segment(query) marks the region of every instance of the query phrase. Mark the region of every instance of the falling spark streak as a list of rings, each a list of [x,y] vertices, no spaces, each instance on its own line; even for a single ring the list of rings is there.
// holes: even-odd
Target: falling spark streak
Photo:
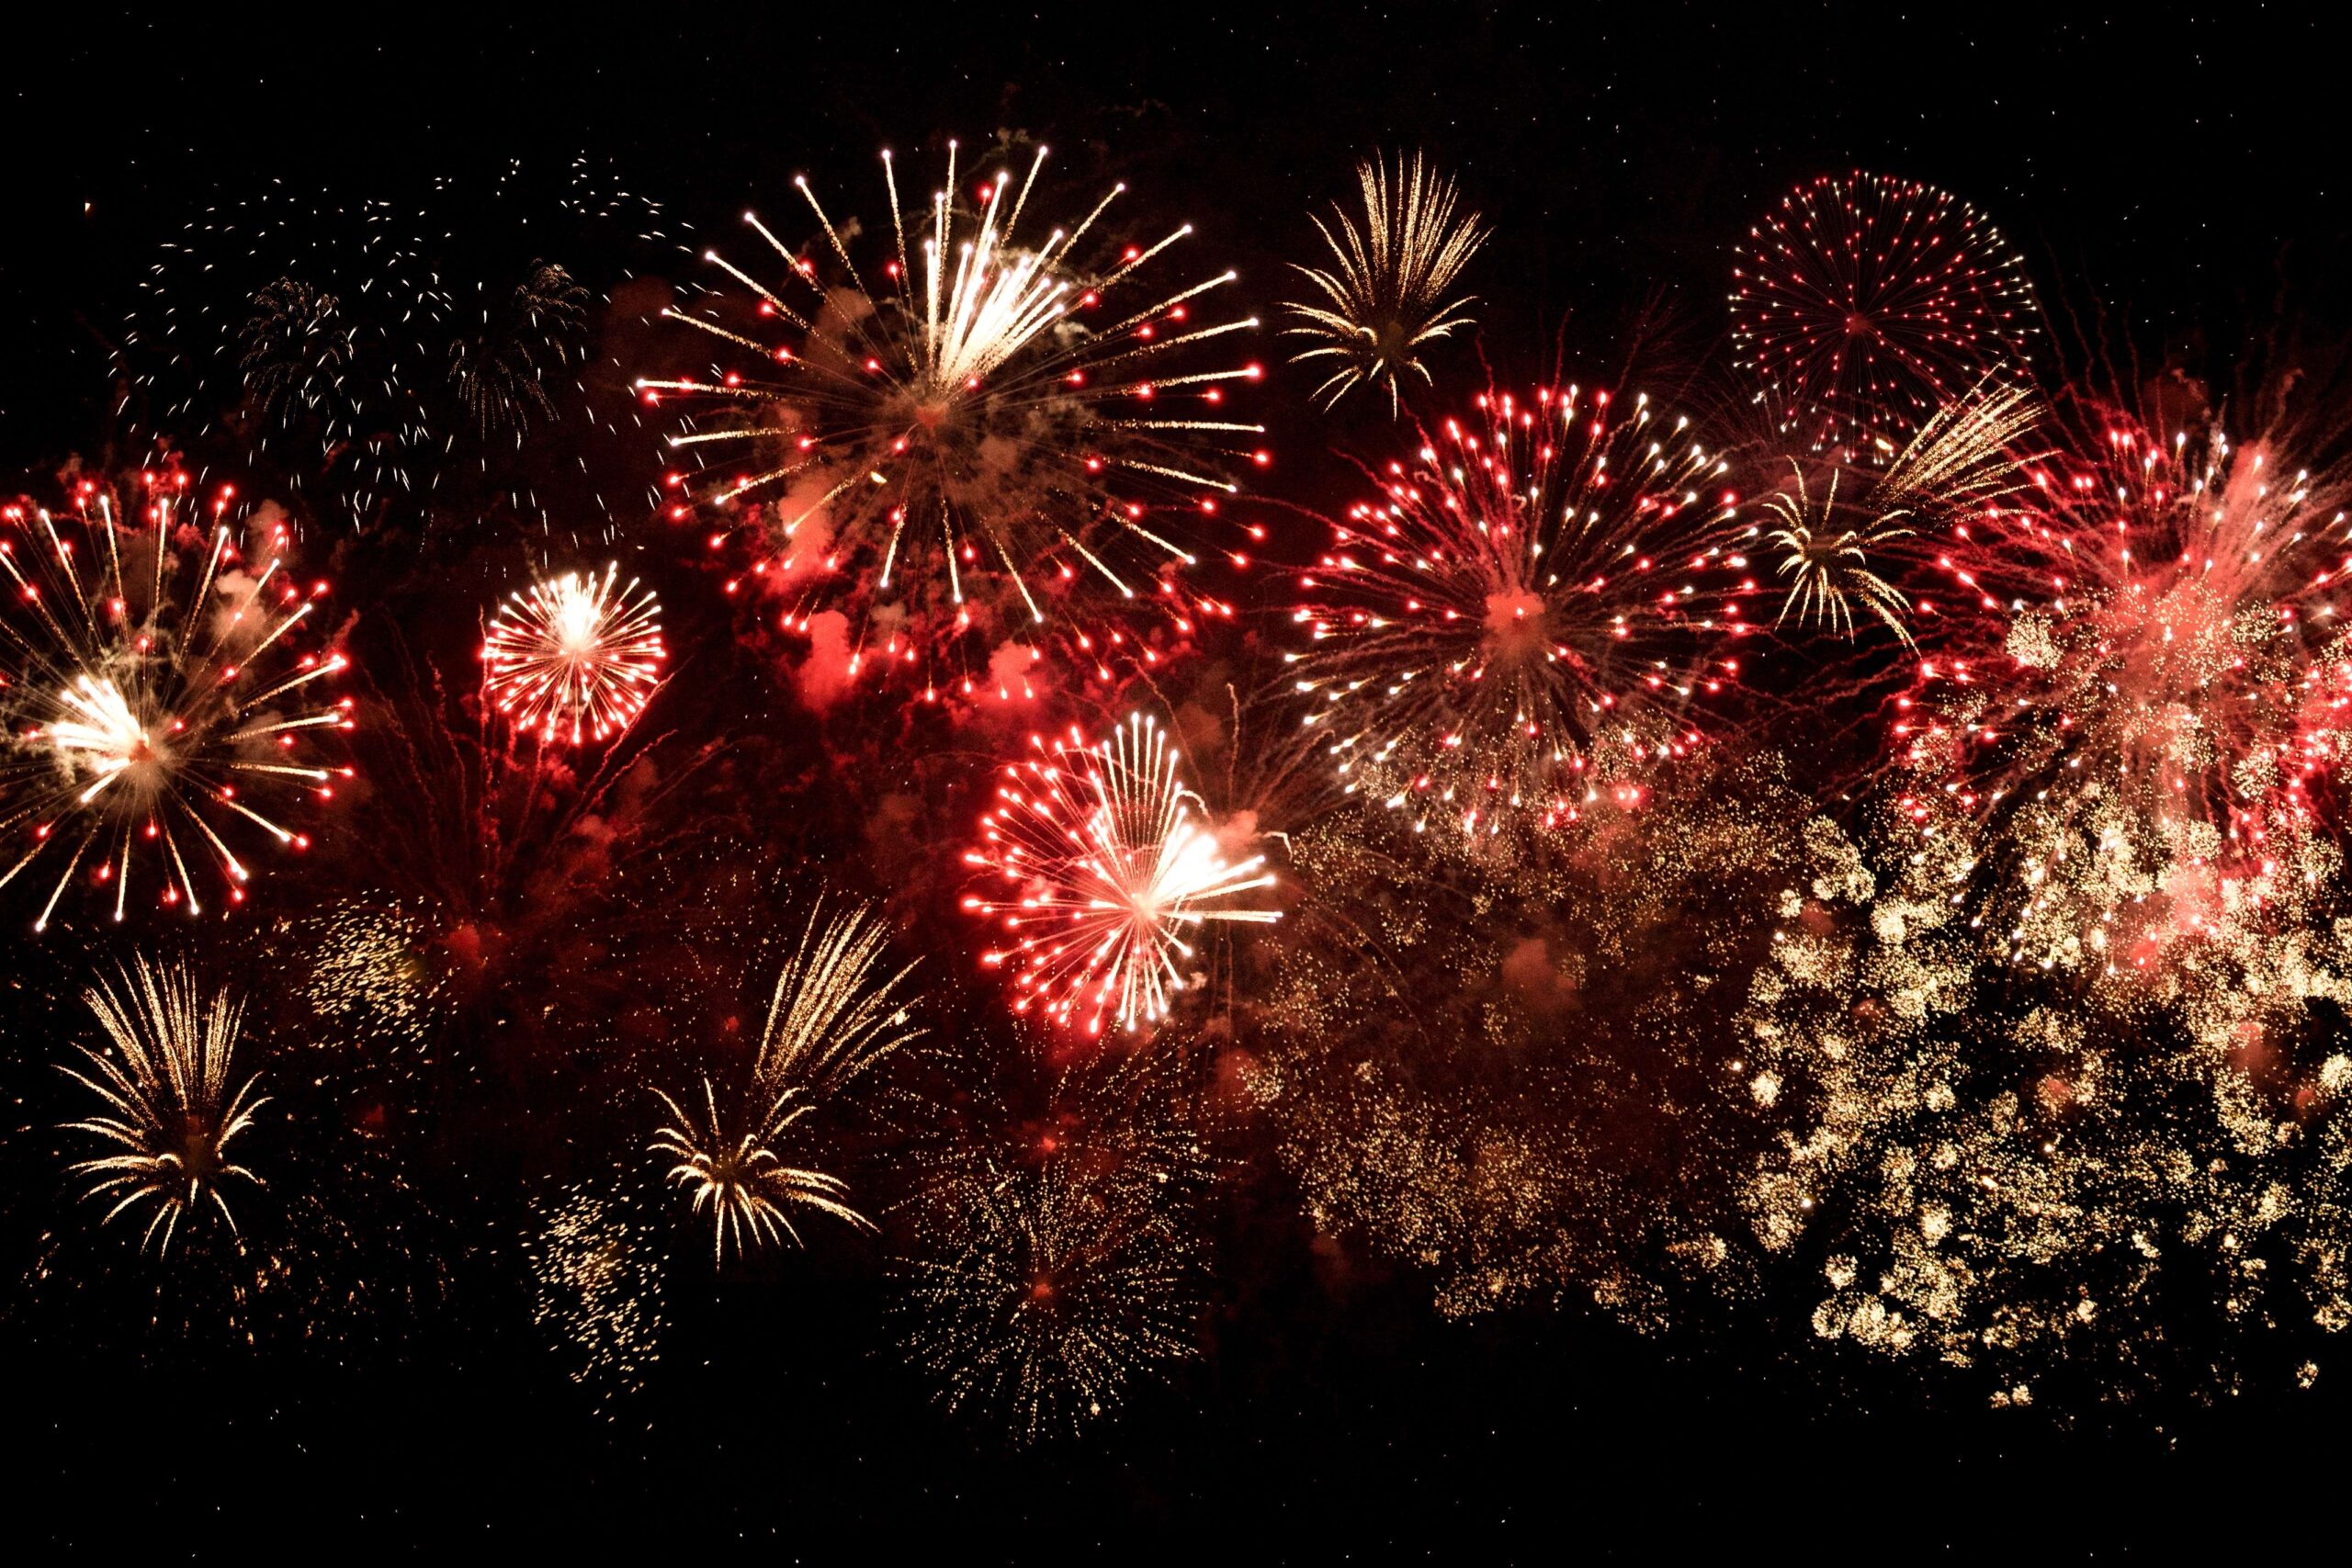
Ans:
[[[1006,767],[996,807],[982,817],[983,848],[966,856],[967,863],[993,873],[1012,890],[1003,897],[967,897],[965,908],[1001,922],[1012,940],[982,956],[984,965],[1012,967],[1017,1012],[1037,1011],[1065,1028],[1082,1021],[1088,1034],[1100,1034],[1106,1016],[1132,1033],[1168,1018],[1173,996],[1186,987],[1195,948],[1184,939],[1208,922],[1271,923],[1278,912],[1225,902],[1275,883],[1261,855],[1230,863],[1198,813],[1203,802],[1180,778],[1179,761],[1156,722],[1138,713],[1091,748],[1073,728],[1066,740],[1031,737],[1036,757]]]
[[[571,571],[514,592],[500,608],[483,642],[484,691],[499,712],[546,744],[577,745],[607,739],[630,727],[658,687],[665,651],[659,621],[660,604],[650,590],[639,594],[638,579],[616,588],[617,564],[613,563],[601,578]]]
[[[315,764],[299,755],[304,736],[352,728],[350,699],[322,700],[309,688],[345,668],[342,656],[288,652],[290,635],[309,620],[327,585],[297,586],[287,566],[288,528],[266,510],[248,516],[225,485],[201,508],[190,499],[186,474],[167,468],[136,477],[141,498],[128,516],[104,484],[82,480],[66,515],[28,504],[0,510],[0,569],[16,589],[0,618],[0,692],[10,730],[0,774],[0,834],[18,839],[0,866],[3,887],[60,845],[62,861],[34,925],[42,931],[77,874],[107,892],[117,921],[127,917],[131,884],[141,871],[161,877],[160,902],[201,914],[204,903],[189,859],[216,866],[232,905],[243,901],[250,872],[223,830],[248,822],[285,847],[307,848],[308,838],[277,819],[277,798],[328,799],[350,769]],[[187,538],[199,527],[208,545],[191,582]]]

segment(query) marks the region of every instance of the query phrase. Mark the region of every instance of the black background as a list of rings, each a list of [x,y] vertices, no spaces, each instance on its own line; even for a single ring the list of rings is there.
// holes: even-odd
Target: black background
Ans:
[[[2344,150],[2347,33],[2312,7],[2239,5],[2183,13],[1980,6],[1483,7],[1094,6],[1069,12],[743,5],[433,15],[403,7],[133,15],[55,8],[10,67],[0,265],[0,461],[25,469],[90,441],[109,419],[105,348],[137,270],[201,197],[274,177],[345,190],[506,157],[603,156],[677,216],[715,229],[805,169],[838,186],[865,177],[875,147],[1024,130],[1186,216],[1261,289],[1306,241],[1307,206],[1341,192],[1350,160],[1370,147],[1424,146],[1453,166],[1498,229],[1478,273],[1488,359],[1539,369],[1557,351],[1617,354],[1638,319],[1703,356],[1720,337],[1728,243],[1794,180],[1856,164],[1946,186],[1984,209],[2022,248],[2047,300],[2109,312],[2138,346],[2222,361],[2283,315],[2324,337],[2352,311]],[[1857,1400],[1765,1347],[1636,1338],[1568,1310],[1450,1327],[1432,1319],[1408,1281],[1328,1297],[1305,1267],[1277,1265],[1295,1221],[1244,1214],[1232,1223],[1254,1301],[1219,1322],[1206,1368],[1107,1436],[1030,1460],[988,1453],[869,1364],[875,1286],[820,1282],[733,1329],[800,1346],[771,1384],[681,1372],[650,1416],[605,1425],[522,1350],[468,1358],[463,1377],[333,1378],[293,1362],[225,1392],[195,1376],[95,1383],[9,1356],[0,1384],[15,1440],[0,1534],[31,1555],[153,1538],[171,1556],[373,1555],[437,1543],[481,1551],[669,1552],[730,1540],[790,1561],[890,1556],[922,1546],[962,1556],[1555,1561],[1609,1551],[1674,1558],[1705,1550],[1902,1560],[1950,1550],[2171,1554],[2194,1538],[2260,1551],[2326,1527],[2339,1509],[2347,1406],[2339,1382],[2116,1422],[1920,1408],[1897,1390]],[[1281,430],[1285,464],[1309,474],[1331,434]]]

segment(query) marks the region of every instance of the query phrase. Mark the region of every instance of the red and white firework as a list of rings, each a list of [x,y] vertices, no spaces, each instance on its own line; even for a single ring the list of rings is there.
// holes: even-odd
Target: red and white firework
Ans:
[[[1012,969],[1015,1009],[1099,1035],[1107,1018],[1131,1032],[1148,1028],[1169,1016],[1173,997],[1189,985],[1198,933],[1209,922],[1271,923],[1281,917],[1250,898],[1275,882],[1261,855],[1230,860],[1205,818],[1202,801],[1182,780],[1178,758],[1156,721],[1138,714],[1091,747],[1074,727],[1063,739],[1031,738],[1035,756],[1005,767],[995,807],[981,818],[982,845],[965,858],[1002,885],[1001,894],[967,896],[964,908],[1001,923],[1010,940],[983,956],[983,964]]]
[[[2211,925],[2222,905],[2261,899],[2294,840],[2323,821],[2352,730],[2352,662],[2338,622],[2352,561],[2340,485],[2298,469],[2273,440],[2237,445],[2214,425],[2160,433],[2120,411],[2085,404],[2053,423],[2054,444],[2017,456],[2018,485],[1951,525],[1936,561],[1942,587],[1920,597],[1917,621],[1926,655],[1894,728],[1912,787],[1905,810],[1930,827],[1951,813],[1999,830],[1987,851],[2014,895],[1998,907],[2023,960],[2149,966],[2171,941]]]
[[[844,617],[852,678],[876,660],[937,675],[944,657],[968,634],[992,646],[1034,642],[1052,624],[1075,661],[1106,680],[1131,637],[1115,611],[1153,605],[1185,636],[1194,616],[1232,611],[1182,581],[1241,470],[1268,462],[1261,425],[1233,417],[1228,394],[1261,378],[1259,365],[1219,357],[1258,323],[1214,310],[1236,275],[1227,271],[1154,288],[1147,282],[1193,227],[1131,243],[1117,231],[1117,186],[1074,222],[1033,238],[1023,222],[1046,156],[961,184],[952,142],[944,182],[924,209],[903,209],[889,153],[884,154],[888,225],[840,221],[797,180],[819,234],[795,248],[752,213],[744,220],[783,264],[774,287],[710,253],[732,287],[671,316],[705,333],[717,356],[706,373],[639,382],[648,401],[678,400],[690,416],[671,445],[693,464],[669,475],[674,519],[712,516],[711,547],[748,536],[755,560],[729,590],[762,585],[785,601],[784,627],[807,635],[820,614]],[[886,241],[860,269],[852,242],[863,231]]]
[[[44,930],[67,889],[80,880],[125,918],[135,884],[155,886],[158,902],[201,914],[212,884],[239,904],[252,873],[236,844],[256,833],[286,848],[307,848],[309,837],[280,819],[283,813],[329,800],[350,769],[323,760],[321,742],[352,727],[352,699],[328,696],[325,682],[345,667],[344,657],[305,645],[327,583],[298,581],[288,560],[289,527],[274,506],[253,507],[226,484],[199,500],[187,473],[166,464],[116,482],[82,479],[62,512],[20,502],[0,511],[0,565],[15,589],[0,616],[0,699],[9,718],[6,760],[0,763],[0,886],[29,873],[49,885],[34,929]]]
[[[1381,492],[1333,525],[1330,548],[1297,579],[1302,598],[1293,615],[1314,646],[1295,655],[1297,690],[1315,704],[1306,724],[1327,733],[1343,777],[1419,814],[1443,813],[1470,833],[1494,833],[1514,819],[1557,827],[1604,799],[1637,804],[1645,776],[1702,743],[1702,716],[1737,678],[1744,599],[1758,589],[1746,555],[1758,531],[1741,521],[1725,463],[1692,438],[1688,421],[1660,412],[1642,394],[1624,399],[1573,386],[1521,398],[1489,391],[1471,422],[1445,421],[1411,457],[1375,473]]]
[[[1943,405],[1996,372],[2022,374],[2040,313],[2021,258],[1989,220],[1951,194],[1917,182],[1857,171],[1815,178],[1790,191],[1736,250],[1731,303],[1735,349],[1777,426],[1810,449],[1863,464],[1886,462]]]
[[[605,740],[628,729],[658,687],[665,654],[657,597],[635,579],[619,586],[616,562],[602,576],[568,572],[514,593],[498,609],[482,649],[484,693],[499,713],[544,743],[574,746]]]

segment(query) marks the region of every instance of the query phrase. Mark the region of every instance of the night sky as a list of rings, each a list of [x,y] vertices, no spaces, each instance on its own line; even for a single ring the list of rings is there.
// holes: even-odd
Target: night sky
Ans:
[[[792,1562],[937,1551],[956,1560],[1507,1561],[1751,1551],[1901,1561],[1946,1551],[2165,1555],[2192,1540],[2267,1551],[2331,1527],[2351,1409],[2344,1381],[2152,1373],[2144,1396],[1989,1411],[1981,1392],[1809,1350],[1801,1303],[1637,1332],[1575,1289],[1454,1321],[1414,1267],[1310,1223],[1291,1171],[1245,1127],[1207,1222],[1216,1260],[1193,1358],[1080,1436],[1026,1447],[938,1404],[900,1355],[899,1234],[828,1233],[718,1278],[677,1204],[645,1184],[656,1230],[672,1224],[662,1359],[639,1389],[575,1384],[533,1325],[527,1232],[547,1193],[643,1160],[648,1096],[681,1039],[765,1000],[662,1002],[711,953],[751,952],[775,887],[881,897],[958,1058],[858,1132],[858,1179],[888,1190],[903,1133],[1008,1042],[944,873],[984,800],[966,784],[1023,731],[808,712],[776,638],[740,632],[690,530],[656,520],[662,429],[620,394],[441,489],[391,501],[367,537],[323,517],[307,525],[374,704],[467,678],[482,606],[555,556],[625,559],[663,595],[673,675],[648,718],[671,759],[729,742],[660,809],[642,872],[584,960],[577,931],[476,964],[433,1039],[386,1066],[364,1045],[305,1043],[285,1099],[349,1133],[301,1144],[278,1182],[308,1185],[352,1227],[329,1269],[376,1305],[312,1334],[301,1311],[187,1306],[130,1230],[101,1230],[62,1179],[59,1065],[89,1032],[79,990],[132,944],[91,910],[45,937],[8,937],[0,1032],[0,1359],[18,1453],[0,1487],[13,1556],[113,1555],[133,1538],[172,1557],[695,1551],[729,1543]],[[2342,85],[2352,35],[2323,7],[1690,6],[958,10],[741,6],[616,12],[55,12],[10,74],[0,442],[9,491],[42,494],[71,457],[113,463],[171,424],[119,371],[159,318],[141,285],[208,211],[277,192],[429,207],[441,179],[453,267],[558,258],[594,289],[604,363],[668,374],[675,345],[642,320],[752,206],[786,213],[795,175],[849,202],[872,197],[877,147],[927,161],[949,138],[1046,141],[1071,191],[1125,181],[1146,227],[1183,221],[1268,317],[1360,155],[1419,147],[1453,172],[1495,233],[1474,265],[1479,330],[1436,359],[1442,389],[1638,373],[1703,405],[1723,374],[1731,247],[1788,186],[1857,167],[1932,183],[1974,204],[2024,255],[2059,346],[2233,387],[2246,368],[2326,363],[2352,324]],[[391,899],[434,841],[399,828],[375,844],[323,829],[314,864],[277,866],[234,920],[130,922],[260,991],[301,965],[329,893]],[[1392,429],[1369,401],[1320,416],[1268,337],[1269,518],[1329,513]],[[573,166],[659,215],[514,231]],[[1786,747],[1828,746],[1860,716],[1775,675]],[[358,822],[409,812],[365,741]],[[1264,668],[1256,630],[1191,686],[1194,698]],[[219,430],[180,436],[208,483],[239,468]],[[4,915],[21,933],[33,895],[11,886]]]

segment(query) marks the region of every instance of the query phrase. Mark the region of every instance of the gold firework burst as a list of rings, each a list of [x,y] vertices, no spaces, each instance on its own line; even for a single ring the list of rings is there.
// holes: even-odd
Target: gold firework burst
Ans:
[[[90,1070],[62,1069],[103,1101],[101,1111],[66,1127],[101,1139],[113,1151],[72,1165],[70,1174],[88,1180],[86,1197],[109,1204],[102,1224],[136,1211],[149,1212],[142,1243],[167,1252],[176,1233],[201,1213],[215,1212],[233,1233],[237,1228],[225,1191],[233,1183],[262,1185],[253,1171],[232,1157],[231,1145],[250,1129],[266,1098],[254,1097],[255,1077],[232,1089],[229,1066],[242,1022],[242,1006],[226,988],[206,999],[185,967],[153,965],[141,956],[119,976],[119,985],[100,979],[85,994],[85,1000],[115,1049],[83,1048]]]
[[[1400,383],[1408,376],[1430,381],[1419,354],[1425,346],[1473,323],[1469,310],[1476,296],[1453,294],[1453,287],[1489,234],[1476,211],[1462,211],[1456,185],[1416,154],[1398,157],[1393,172],[1381,157],[1362,161],[1357,171],[1363,201],[1362,216],[1336,206],[1329,220],[1313,220],[1333,258],[1329,267],[1294,266],[1320,295],[1283,306],[1297,321],[1283,333],[1310,340],[1292,362],[1333,361],[1336,366],[1313,394],[1330,407],[1360,385],[1386,390],[1393,418],[1399,409]]]

